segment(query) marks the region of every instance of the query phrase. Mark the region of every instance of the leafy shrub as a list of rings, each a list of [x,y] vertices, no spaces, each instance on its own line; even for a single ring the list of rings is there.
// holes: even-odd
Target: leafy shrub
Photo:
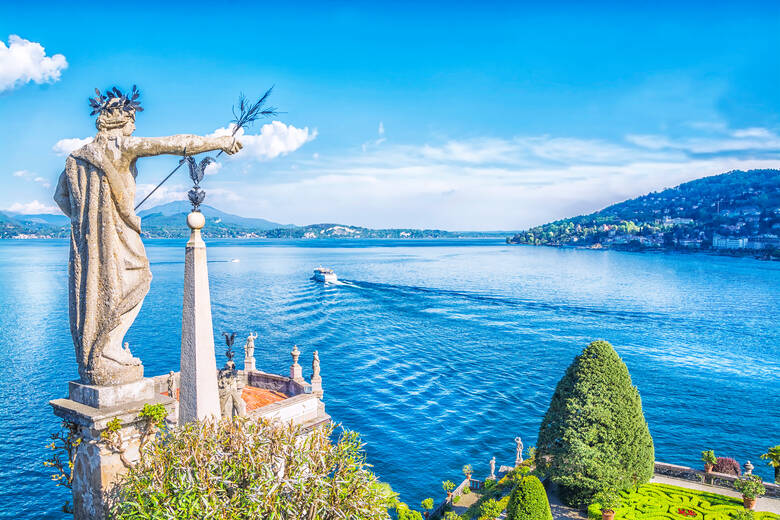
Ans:
[[[552,515],[546,492],[540,480],[535,476],[528,476],[521,479],[512,492],[509,501],[507,508],[507,520],[552,520]]]
[[[455,485],[452,481],[448,480],[442,482],[442,486],[443,490],[447,492],[451,492],[455,487]]]
[[[431,498],[427,498],[423,500],[422,499],[421,505],[422,509],[426,510],[430,510],[433,509],[434,503],[433,499]]]
[[[502,513],[503,509],[499,503],[494,499],[490,499],[483,502],[480,507],[480,520],[494,520]]]
[[[453,503],[456,504],[460,501],[461,497],[460,495],[457,495],[453,497]]]
[[[111,518],[117,520],[145,518],[210,518],[216,520],[262,518],[297,518],[303,510],[316,517],[333,517],[375,519],[387,519],[387,508],[394,499],[378,481],[365,462],[362,442],[355,432],[343,431],[335,443],[330,439],[335,427],[331,425],[315,429],[303,436],[299,427],[241,418],[211,422],[193,422],[167,432],[150,442],[144,457],[121,478],[115,491],[115,501]]]
[[[755,513],[751,510],[741,509],[743,510],[737,510],[736,512],[732,513],[731,518],[734,520],[755,520]]]
[[[608,489],[600,491],[594,495],[594,500],[598,505],[599,509],[602,511],[611,511],[613,512],[622,505],[621,497],[616,491]]]
[[[420,512],[412,510],[404,503],[399,503],[396,507],[396,515],[398,520],[424,520]]]
[[[741,469],[739,464],[736,460],[732,458],[722,457],[718,457],[713,467],[713,471],[730,475],[737,476],[741,476]]]
[[[463,487],[462,494],[465,495],[469,494],[471,492],[470,488],[471,487],[467,485]]]
[[[654,465],[654,447],[644,415],[638,390],[632,383],[627,367],[610,344],[604,340],[590,343],[574,360],[558,384],[541,425],[538,438],[536,458],[538,469],[559,485],[561,498],[569,505],[576,506],[587,502],[599,490],[606,486],[619,490],[647,482],[652,477]]]
[[[706,451],[702,451],[702,458],[701,460],[706,464],[716,464],[717,460],[716,458],[713,450],[704,450]]]
[[[463,466],[462,471],[464,475],[468,478],[473,474],[473,469],[471,465],[467,464]]]
[[[491,479],[489,479],[484,482],[483,486],[485,490],[485,491],[489,491],[494,488],[497,484],[495,480]]]
[[[745,498],[754,499],[766,493],[766,489],[761,478],[756,475],[750,474],[735,481],[734,486]]]

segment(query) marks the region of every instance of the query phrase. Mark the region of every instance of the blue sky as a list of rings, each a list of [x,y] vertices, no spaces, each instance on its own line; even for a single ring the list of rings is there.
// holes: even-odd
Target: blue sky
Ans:
[[[51,194],[69,147],[95,133],[86,100],[94,87],[139,85],[145,112],[138,114],[136,135],[209,134],[227,126],[231,107],[241,90],[254,97],[274,83],[273,103],[284,111],[271,126],[250,128],[244,151],[221,164],[204,182],[208,203],[230,212],[288,223],[335,222],[376,227],[434,227],[452,229],[517,229],[596,209],[623,199],[734,168],[780,167],[780,3],[658,2],[640,7],[613,3],[502,4],[496,3],[296,3],[289,5],[171,3],[63,4],[4,2],[0,6],[0,74],[0,208],[27,212],[52,210]],[[163,156],[139,161],[138,196],[144,195],[177,161]],[[153,199],[155,204],[182,197],[187,188],[185,175],[177,176]]]

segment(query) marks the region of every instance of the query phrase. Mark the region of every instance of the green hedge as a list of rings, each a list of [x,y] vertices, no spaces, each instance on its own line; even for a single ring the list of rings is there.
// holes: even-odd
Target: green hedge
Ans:
[[[546,492],[540,480],[535,476],[526,476],[519,481],[511,494],[507,507],[507,520],[552,520],[552,515]]]
[[[744,509],[743,503],[740,499],[663,484],[648,484],[640,486],[637,490],[621,492],[623,506],[615,509],[615,520],[733,520],[733,514]],[[589,518],[593,520],[602,520],[599,503],[592,503],[588,509]],[[780,515],[766,512],[755,512],[754,520],[780,520]],[[687,510],[696,514],[686,515]]]

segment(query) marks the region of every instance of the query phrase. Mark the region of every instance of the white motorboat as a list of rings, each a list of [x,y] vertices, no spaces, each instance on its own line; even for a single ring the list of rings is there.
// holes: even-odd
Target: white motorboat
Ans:
[[[332,269],[321,267],[317,267],[314,271],[313,279],[320,282],[327,283],[337,283],[338,279],[335,273]]]

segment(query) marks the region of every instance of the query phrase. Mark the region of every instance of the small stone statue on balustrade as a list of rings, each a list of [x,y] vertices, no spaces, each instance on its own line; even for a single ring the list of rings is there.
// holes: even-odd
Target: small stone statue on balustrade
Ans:
[[[493,456],[489,463],[490,465],[490,474],[487,478],[494,481],[496,477],[495,472],[496,459],[495,456]]]
[[[255,370],[255,361],[254,354],[255,346],[254,342],[257,337],[257,333],[250,333],[246,340],[244,348],[244,370],[246,371]]]
[[[521,439],[518,435],[514,440],[516,444],[516,453],[515,468],[521,465],[523,461],[522,453],[523,451],[523,444]]]

